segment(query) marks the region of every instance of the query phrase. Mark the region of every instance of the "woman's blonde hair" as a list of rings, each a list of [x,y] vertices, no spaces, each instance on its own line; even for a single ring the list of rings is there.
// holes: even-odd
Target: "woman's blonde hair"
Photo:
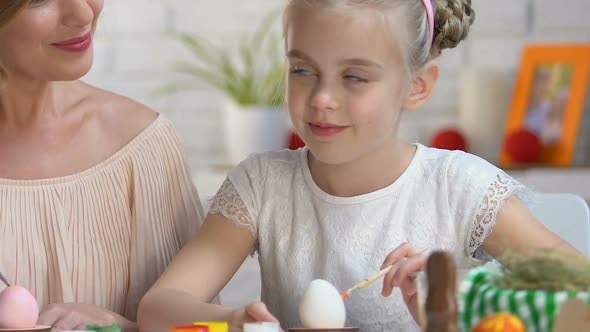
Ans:
[[[32,1],[30,0],[2,0],[0,3],[0,30],[10,21],[25,7]],[[2,67],[0,62],[0,88],[6,79],[6,74]]]
[[[470,28],[475,18],[475,13],[471,6],[471,0],[431,0],[435,13],[434,36],[430,36],[430,30],[427,12],[422,0],[289,0],[284,17],[284,30],[286,31],[288,23],[288,17],[292,9],[303,6],[317,10],[328,10],[346,13],[352,15],[361,8],[373,9],[382,15],[383,20],[387,23],[391,31],[400,31],[399,22],[407,22],[411,25],[406,28],[404,36],[396,36],[406,43],[408,52],[402,54],[407,60],[408,69],[410,72],[421,68],[430,60],[439,56],[444,49],[456,47],[459,43],[467,37]],[[399,14],[404,15],[405,20],[399,20]]]

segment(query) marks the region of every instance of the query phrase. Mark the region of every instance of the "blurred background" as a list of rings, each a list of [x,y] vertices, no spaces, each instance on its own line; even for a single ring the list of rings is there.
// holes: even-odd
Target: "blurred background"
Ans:
[[[186,77],[173,71],[172,63],[180,61],[195,62],[196,56],[179,39],[181,33],[199,34],[219,49],[234,50],[239,47],[244,33],[253,34],[269,12],[280,9],[284,4],[284,0],[105,0],[105,7],[96,37],[95,66],[82,80],[135,99],[166,115],[175,125],[186,146],[193,177],[206,208],[208,198],[213,196],[229,170],[235,163],[228,151],[229,142],[224,118],[229,98],[218,89],[202,84],[185,91],[155,98],[155,91]],[[455,49],[444,51],[440,59],[441,79],[430,102],[420,111],[404,114],[400,133],[403,138],[429,145],[437,132],[448,127],[463,128],[471,151],[497,165],[514,87],[524,47],[532,43],[590,43],[590,0],[472,0],[477,16],[468,40]],[[536,167],[508,170],[513,176],[538,191],[575,193],[590,201],[590,168],[587,164],[569,168],[554,168]],[[222,294],[224,304],[239,305],[257,297],[259,290],[256,262],[250,258]],[[589,137],[590,128],[586,127],[581,134]],[[275,32],[279,33],[278,24],[274,24]],[[586,106],[586,114],[590,113],[590,107]]]
[[[195,172],[215,166],[229,164],[223,129],[223,107],[227,99],[223,93],[204,84],[187,91],[158,98],[154,98],[154,91],[171,82],[178,80],[180,75],[173,72],[172,63],[176,61],[194,61],[195,57],[179,40],[178,33],[197,33],[219,47],[235,48],[242,34],[255,30],[263,18],[272,10],[281,10],[284,0],[197,0],[127,0],[123,1],[105,0],[105,7],[96,37],[96,58],[94,67],[84,80],[98,86],[133,98],[164,114],[174,122],[187,147],[191,166]],[[530,43],[575,42],[590,43],[590,0],[473,0],[473,6],[478,16],[467,41],[455,49],[445,51],[439,61],[441,68],[441,79],[431,101],[421,111],[405,114],[400,134],[410,140],[428,144],[436,132],[446,126],[459,124],[473,114],[482,116],[483,112],[475,109],[475,104],[461,107],[461,103],[469,103],[469,92],[476,97],[481,89],[473,87],[473,77],[497,75],[501,81],[480,83],[483,89],[497,89],[493,105],[483,100],[480,107],[488,110],[492,109],[495,117],[502,118],[508,111],[510,105],[511,89],[517,74],[523,47]],[[500,140],[473,152],[495,163],[497,158]]]

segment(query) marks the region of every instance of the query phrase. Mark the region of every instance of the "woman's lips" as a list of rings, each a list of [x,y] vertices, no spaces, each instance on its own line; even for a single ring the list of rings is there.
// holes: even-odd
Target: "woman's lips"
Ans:
[[[91,32],[89,32],[83,36],[64,41],[56,43],[50,44],[53,46],[60,49],[71,52],[83,52],[87,50],[91,46],[92,42],[92,36]]]
[[[349,126],[340,126],[328,123],[316,122],[310,122],[312,123],[308,123],[310,127],[310,129],[314,135],[322,137],[328,137],[336,135],[340,133],[345,130]]]

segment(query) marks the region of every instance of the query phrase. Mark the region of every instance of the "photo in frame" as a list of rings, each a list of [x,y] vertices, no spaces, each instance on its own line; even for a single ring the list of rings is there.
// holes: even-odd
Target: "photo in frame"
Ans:
[[[590,129],[590,112],[588,99],[590,68],[590,44],[559,44],[557,45],[532,45],[525,48],[513,96],[512,106],[508,115],[505,133],[505,140],[513,133],[524,130],[536,136],[541,144],[540,156],[533,164],[545,166],[568,167],[577,164],[590,164],[589,142],[585,142],[583,138],[588,137]],[[500,158],[500,166],[507,168],[524,166],[515,156],[510,154],[506,144],[504,144]]]
[[[582,118],[580,126],[578,139],[575,150],[574,159],[574,165],[583,166],[590,166],[590,81],[587,85],[586,99]]]

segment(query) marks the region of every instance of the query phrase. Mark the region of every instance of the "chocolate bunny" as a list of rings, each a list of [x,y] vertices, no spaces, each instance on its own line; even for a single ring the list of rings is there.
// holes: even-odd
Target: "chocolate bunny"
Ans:
[[[429,257],[427,264],[426,271],[428,282],[428,292],[425,307],[427,322],[425,332],[461,332],[458,323],[458,312],[456,274],[456,267],[453,258],[448,254],[442,251],[435,251]]]

